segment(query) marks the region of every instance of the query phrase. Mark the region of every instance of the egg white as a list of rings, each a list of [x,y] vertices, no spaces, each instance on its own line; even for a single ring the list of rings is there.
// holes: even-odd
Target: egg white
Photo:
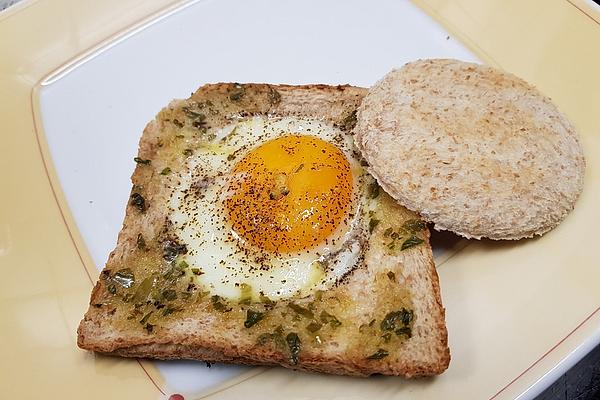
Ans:
[[[188,252],[182,257],[190,268],[199,268],[202,275],[195,275],[196,282],[213,294],[232,299],[240,299],[242,283],[252,288],[252,298],[257,301],[261,294],[273,300],[298,296],[305,296],[316,290],[324,290],[333,285],[360,263],[366,235],[362,206],[365,202],[366,173],[360,163],[351,137],[325,122],[311,119],[254,117],[228,125],[216,132],[216,137],[212,143],[196,150],[188,160],[185,170],[178,178],[178,185],[172,188],[169,219],[179,242],[186,245]],[[323,243],[305,250],[281,254],[273,254],[257,248],[246,242],[235,233],[226,219],[224,201],[230,194],[226,191],[230,179],[240,179],[229,174],[236,162],[250,151],[266,141],[290,134],[312,135],[336,145],[345,155],[351,166],[354,188],[349,212],[335,232]]]

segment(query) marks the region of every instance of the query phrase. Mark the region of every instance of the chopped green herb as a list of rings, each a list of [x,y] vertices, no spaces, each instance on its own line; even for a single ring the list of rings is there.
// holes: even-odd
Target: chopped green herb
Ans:
[[[411,321],[413,317],[413,312],[403,308],[401,310],[388,313],[384,318],[380,324],[381,330],[386,331],[393,331],[402,327],[401,325],[408,326]]]
[[[146,324],[150,317],[153,313],[153,311],[149,311],[139,322],[143,325]]]
[[[245,94],[245,90],[243,86],[239,84],[235,84],[234,89],[230,92],[229,97],[230,100],[236,102],[240,101]]]
[[[128,315],[127,319],[130,320],[136,319],[143,314],[139,309],[135,308],[131,311],[130,315]]]
[[[212,304],[215,310],[222,312],[226,312],[231,311],[232,308],[227,308],[227,306],[223,303],[224,299],[221,297],[217,295],[212,295],[211,300]]]
[[[369,198],[374,199],[378,197],[380,192],[380,188],[377,182],[374,182],[369,185],[368,190]]]
[[[260,335],[257,339],[257,345],[264,345],[270,342],[274,343],[276,347],[282,351],[285,351],[287,347],[287,343],[283,336],[283,328],[280,326],[278,326],[273,333],[264,333]]]
[[[137,208],[140,212],[144,212],[146,209],[146,205],[144,197],[140,194],[136,192],[134,192],[131,196],[131,205],[132,205]]]
[[[266,313],[252,310],[248,310],[247,313],[247,317],[245,322],[244,323],[245,328],[250,328],[263,319]]]
[[[273,88],[274,87],[269,86],[268,99],[271,105],[275,105],[279,104],[281,100],[281,96],[279,92]]]
[[[192,122],[192,126],[198,129],[203,133],[206,133],[208,129],[204,120],[205,119],[199,119]],[[213,136],[210,140],[214,139],[214,137]]]
[[[186,116],[194,120],[199,120],[204,121],[206,117],[204,114],[191,109],[191,108],[187,106],[183,106],[185,107],[182,107],[182,110]]]
[[[241,283],[240,286],[241,295],[240,296],[240,304],[250,304],[252,300],[252,288],[249,284],[243,283]]]
[[[294,173],[298,173],[300,171],[304,168],[304,163],[301,163],[294,171]]]
[[[132,300],[136,303],[140,302],[144,302],[147,300],[154,285],[154,277],[146,277],[142,282],[137,288],[133,296]]]
[[[392,334],[389,332],[387,332],[381,336],[384,342],[385,343],[389,343],[389,342],[391,339]]]
[[[163,275],[163,277],[167,283],[171,284],[175,284],[178,280],[184,276],[185,276],[185,270],[180,268],[179,266],[174,264],[175,263],[171,263],[169,268]]]
[[[143,159],[139,157],[135,157],[134,160],[137,164],[145,165],[149,165],[151,162],[151,160],[149,159]]]
[[[196,290],[197,286],[193,282],[189,282],[185,292],[182,293],[188,293],[193,291]]]
[[[312,333],[316,332],[321,329],[323,325],[317,322],[312,321],[309,325],[306,326],[307,331],[311,332]]]
[[[193,150],[189,148],[187,148],[183,151],[183,155],[186,155],[184,156],[189,157],[193,155]]]
[[[116,272],[112,278],[113,282],[125,288],[130,288],[135,282],[135,278],[133,273],[130,268],[126,268],[120,270]]]
[[[323,290],[317,290],[316,292],[315,290],[314,296],[316,301],[321,301],[322,299],[323,294]]]
[[[379,219],[371,218],[369,222],[369,233],[373,233],[373,232],[377,226],[380,222],[380,220]]]
[[[201,268],[191,268],[191,271],[193,274],[198,276],[203,274],[203,272],[199,269]]]
[[[169,167],[165,167],[160,173],[162,175],[169,175],[172,171]]]
[[[403,228],[407,230],[412,233],[416,233],[421,231],[425,229],[426,228],[426,224],[421,220],[417,219],[410,219],[412,220],[408,220],[403,224]]]
[[[387,237],[391,235],[393,231],[393,228],[390,227],[388,228],[384,231],[384,236]]]
[[[191,292],[187,292],[187,291],[185,292],[181,292],[181,297],[186,300],[190,299],[191,298],[193,294]],[[188,287],[189,289],[189,286]]]
[[[230,154],[227,156],[227,160],[230,161],[234,160],[235,159],[235,155],[234,154]]]
[[[173,261],[178,255],[187,253],[187,248],[185,244],[180,245],[176,241],[172,240],[166,240],[163,244],[163,258],[168,262]]]
[[[237,126],[235,126],[229,133],[220,140],[222,142],[226,142],[228,141],[237,135]]]
[[[146,250],[146,245],[145,240],[142,234],[140,233],[138,233],[136,243],[138,249],[142,250]]]
[[[307,308],[305,308],[294,303],[290,303],[289,302],[288,307],[298,314],[308,319],[313,319],[314,315],[312,311]]]
[[[371,355],[367,357],[367,359],[372,360],[378,360],[383,358],[389,355],[388,351],[387,351],[384,349],[378,349],[376,352]]]
[[[328,324],[334,329],[342,325],[340,321],[333,315],[331,314],[326,311],[322,311],[319,316],[321,321],[325,324]]]
[[[292,365],[297,365],[299,360],[299,356],[301,349],[301,342],[299,337],[296,333],[290,332],[286,337],[286,342],[288,346],[290,353],[290,358],[289,360]]]
[[[414,235],[412,235],[402,243],[401,250],[405,250],[418,245],[424,242],[424,240],[423,240],[418,237]]]
[[[264,333],[260,335],[259,335],[256,343],[261,346],[266,344],[270,341],[272,340],[272,334],[270,333]]]
[[[169,315],[171,314],[182,310],[182,308],[176,307],[165,307],[163,310],[162,315],[165,316]]]
[[[396,330],[395,333],[398,336],[404,335],[411,339],[412,335],[412,332],[410,327],[406,326]]]
[[[260,302],[269,305],[273,305],[275,302],[268,297],[262,294],[260,294],[259,297]]]
[[[108,285],[107,289],[110,294],[115,295],[117,291],[116,286],[113,284],[109,284],[111,285]]]
[[[351,131],[356,125],[357,121],[357,111],[353,110],[349,115],[345,117],[340,126],[343,130]]]
[[[171,289],[167,289],[162,292],[162,296],[165,300],[170,301],[176,300],[177,298],[177,294],[175,290]]]
[[[279,173],[274,176],[274,185],[271,190],[268,197],[272,200],[278,200],[285,196],[286,196],[290,193],[288,186],[287,178],[285,173]]]
[[[327,260],[316,260],[318,261],[314,261],[315,267],[319,268],[320,270],[325,271],[326,269],[329,265],[329,261]]]
[[[188,268],[189,268],[189,264],[184,260],[182,260],[178,263],[178,267],[180,270],[184,270]]]

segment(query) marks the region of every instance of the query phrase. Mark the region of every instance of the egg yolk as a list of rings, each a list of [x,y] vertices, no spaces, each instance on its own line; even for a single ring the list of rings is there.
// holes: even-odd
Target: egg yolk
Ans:
[[[262,249],[272,252],[290,252],[310,248],[322,242],[335,231],[345,217],[351,201],[352,186],[352,175],[350,165],[344,154],[334,145],[316,137],[304,135],[288,135],[271,140],[254,149],[236,164],[233,169],[233,178],[228,191],[230,195],[225,202],[227,217],[234,231],[246,241]]]

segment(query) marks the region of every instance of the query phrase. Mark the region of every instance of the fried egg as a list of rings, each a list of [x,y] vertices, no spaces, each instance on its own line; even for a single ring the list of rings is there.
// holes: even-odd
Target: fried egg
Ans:
[[[186,245],[188,252],[181,259],[191,270],[196,283],[212,293],[235,301],[259,301],[265,296],[273,300],[308,295],[317,290],[325,290],[338,282],[348,273],[361,264],[367,234],[364,221],[367,198],[366,193],[370,178],[361,165],[351,137],[324,121],[296,118],[253,117],[227,125],[216,132],[216,138],[209,144],[195,150],[172,190],[168,217],[179,242]]]

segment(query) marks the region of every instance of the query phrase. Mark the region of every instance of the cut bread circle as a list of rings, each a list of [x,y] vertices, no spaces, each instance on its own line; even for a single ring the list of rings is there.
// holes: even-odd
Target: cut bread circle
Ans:
[[[585,162],[578,134],[573,126],[551,101],[534,87],[518,77],[488,66],[448,59],[433,59],[411,62],[388,74],[371,88],[358,109],[354,140],[369,164],[369,169],[384,189],[402,205],[418,213],[426,220],[434,223],[437,230],[449,230],[468,238],[517,239],[540,235],[557,226],[573,208],[582,190]]]

